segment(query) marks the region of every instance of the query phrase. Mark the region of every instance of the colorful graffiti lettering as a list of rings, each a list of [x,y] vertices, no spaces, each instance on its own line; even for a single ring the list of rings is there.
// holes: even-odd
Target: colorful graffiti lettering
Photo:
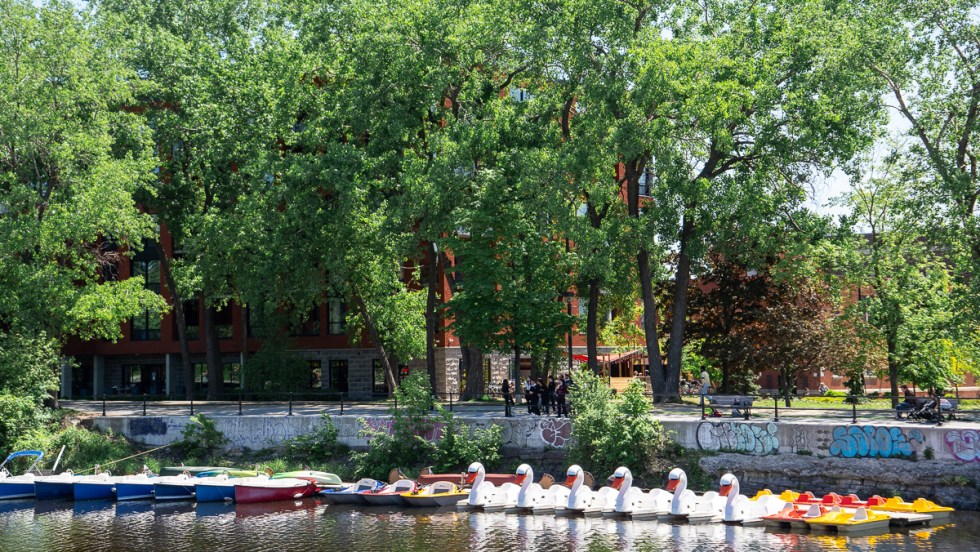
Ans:
[[[370,418],[363,420],[363,424],[370,430],[379,431],[384,433],[393,434],[393,427],[394,421],[389,418]],[[435,442],[441,439],[445,424],[441,422],[433,422],[430,429],[424,432],[417,433],[418,436],[427,441],[431,442]]]
[[[829,448],[830,455],[844,458],[905,457],[911,456],[914,452],[912,442],[921,444],[925,441],[919,430],[910,430],[907,435],[902,428],[894,427],[879,427],[867,425],[865,426],[836,426],[832,432],[833,440]]]
[[[704,450],[717,451],[730,451],[748,454],[767,454],[778,452],[779,444],[776,424],[772,423],[763,426],[737,422],[702,422],[697,429],[697,441],[700,448]]]
[[[952,454],[956,458],[964,462],[980,462],[980,432],[973,430],[954,430],[946,433],[944,439]]]

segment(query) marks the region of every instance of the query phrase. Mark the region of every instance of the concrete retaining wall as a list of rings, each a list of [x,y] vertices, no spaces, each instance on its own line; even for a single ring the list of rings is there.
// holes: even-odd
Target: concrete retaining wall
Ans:
[[[663,425],[675,434],[675,440],[683,447],[712,452],[733,452],[750,455],[790,454],[823,457],[884,459],[889,458],[934,458],[948,463],[973,465],[980,471],[980,434],[976,429],[916,425],[826,424],[802,421],[785,422],[711,420],[662,420]],[[286,440],[308,432],[322,422],[320,416],[215,416],[216,427],[229,439],[229,449],[259,449],[278,446]],[[522,416],[514,418],[493,417],[461,418],[475,428],[493,424],[502,426],[504,447],[508,452],[562,450],[571,436],[571,422],[567,419]],[[94,417],[92,424],[102,430],[108,429],[151,447],[165,445],[180,439],[183,428],[188,422],[188,416]],[[364,427],[379,429],[390,427],[390,417],[335,416],[331,419],[338,429],[340,442],[352,447],[366,447],[369,441],[359,434]],[[435,441],[440,435],[439,423],[426,438]]]

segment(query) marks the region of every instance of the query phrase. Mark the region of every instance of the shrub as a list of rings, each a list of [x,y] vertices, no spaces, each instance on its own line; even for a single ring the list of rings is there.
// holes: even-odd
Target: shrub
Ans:
[[[439,408],[439,419],[445,425],[442,438],[437,445],[424,438],[433,431],[434,425],[429,416],[431,393],[427,375],[423,372],[412,372],[394,392],[398,407],[388,409],[392,419],[390,430],[378,430],[367,428],[361,431],[361,436],[369,439],[370,447],[367,451],[350,453],[357,472],[361,477],[385,478],[392,468],[404,468],[412,470],[431,464],[438,470],[452,470],[461,465],[478,459],[488,464],[495,464],[499,458],[500,438],[500,429],[496,426],[475,432],[471,435],[464,425],[453,417],[452,413]]]
[[[184,457],[202,460],[211,458],[229,441],[217,428],[214,421],[203,414],[198,413],[190,417],[182,432],[182,439],[174,444],[173,450]]]
[[[638,380],[632,382],[615,400],[611,391],[604,381],[590,372],[584,370],[576,374],[575,383],[570,391],[571,402],[575,409],[575,416],[572,420],[573,429],[568,461],[578,463],[598,474],[611,473],[622,464],[639,474],[647,471],[651,457],[663,451],[669,445],[666,433],[660,424],[650,416],[651,403],[644,393],[643,383]]]
[[[58,472],[69,469],[78,473],[91,471],[97,465],[104,471],[120,474],[138,472],[145,461],[140,457],[122,460],[137,453],[137,449],[125,439],[110,432],[104,434],[79,427],[70,426],[55,436],[51,443],[50,452],[56,456],[61,447],[65,445],[65,451],[58,469]]]
[[[456,419],[451,412],[445,410],[441,406],[437,406],[442,421],[444,425],[441,437],[436,446],[434,468],[438,472],[447,473],[461,470],[474,461],[480,461],[488,470],[496,467],[500,459],[501,435],[501,426],[491,425],[485,428],[474,430],[471,435],[468,426]]]
[[[314,463],[322,463],[344,452],[347,448],[337,442],[338,432],[329,415],[325,413],[321,416],[321,423],[307,434],[297,436],[285,442],[288,457],[295,461]]]

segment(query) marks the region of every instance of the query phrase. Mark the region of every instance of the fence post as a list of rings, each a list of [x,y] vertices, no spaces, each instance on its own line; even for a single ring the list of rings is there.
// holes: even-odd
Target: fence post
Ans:
[[[147,395],[145,392],[143,395],[142,415],[146,417],[147,399]]]
[[[778,407],[779,396],[775,394],[774,399],[774,420],[775,422],[779,422]]]
[[[453,393],[451,392],[449,392],[450,410],[451,413],[453,410]]]
[[[856,411],[857,398],[855,397],[851,397],[852,401],[852,424],[857,424]]]
[[[293,414],[293,392],[289,392],[289,407],[288,416],[292,416]]]
[[[193,416],[194,414],[194,409],[193,394],[191,394],[190,403],[190,415]]]
[[[343,415],[344,413],[344,394],[342,391],[340,394],[340,414]]]
[[[102,399],[102,417],[106,417],[106,396],[107,395],[103,394]]]
[[[705,396],[702,392],[700,398],[701,416],[701,420],[706,420]]]
[[[238,402],[238,415],[241,416],[243,415],[242,408],[242,393],[240,389],[239,393]]]

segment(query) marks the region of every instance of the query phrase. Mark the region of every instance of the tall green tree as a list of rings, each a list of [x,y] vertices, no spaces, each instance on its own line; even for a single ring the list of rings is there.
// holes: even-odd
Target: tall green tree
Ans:
[[[50,336],[60,343],[72,336],[115,340],[121,336],[121,322],[147,310],[157,315],[166,305],[138,278],[118,282],[113,276],[116,263],[141,248],[143,239],[153,237],[153,220],[139,210],[133,197],[139,186],[152,177],[152,137],[141,118],[123,109],[140,90],[136,73],[122,65],[103,28],[95,25],[89,11],[79,11],[70,3],[3,0],[0,4],[0,269],[0,331],[23,336]]]

